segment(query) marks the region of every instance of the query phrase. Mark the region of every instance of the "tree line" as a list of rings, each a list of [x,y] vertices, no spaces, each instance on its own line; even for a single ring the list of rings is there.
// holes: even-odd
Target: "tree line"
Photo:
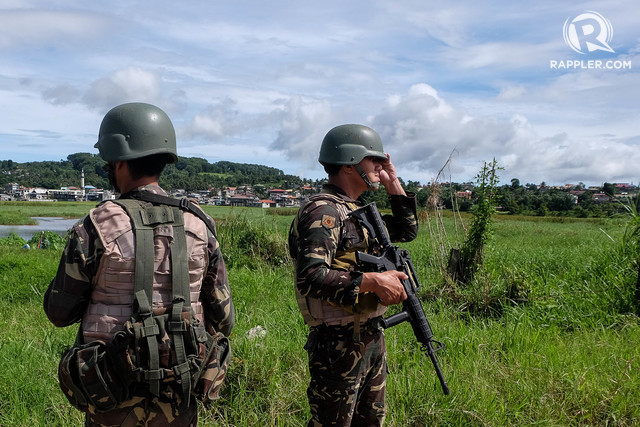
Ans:
[[[315,184],[315,181],[306,180],[296,176],[284,174],[282,170],[271,167],[253,164],[236,163],[225,161],[210,163],[205,159],[193,157],[194,158],[179,157],[178,163],[167,165],[161,177],[160,185],[168,189],[183,189],[190,192],[202,190],[219,189],[230,186],[257,185],[291,188],[302,185]],[[80,187],[80,172],[84,170],[85,184],[102,189],[110,188],[107,175],[103,168],[105,163],[99,155],[87,153],[76,153],[68,156],[67,160],[18,163],[11,160],[0,160],[0,186],[15,182],[25,187],[38,187],[50,189],[58,189],[64,187]]]
[[[254,164],[237,163],[226,161],[211,163],[200,157],[179,157],[178,163],[167,165],[159,184],[166,189],[183,189],[189,192],[208,190],[216,191],[228,187],[247,185],[252,186],[257,197],[265,197],[269,188],[293,189],[308,186],[315,189],[327,180],[316,180],[304,179],[294,175],[289,175],[277,168]],[[602,202],[594,198],[594,191],[585,190],[583,183],[575,186],[573,190],[584,190],[577,195],[571,194],[570,190],[528,183],[522,186],[517,178],[512,178],[510,183],[494,188],[498,211],[515,215],[591,217],[608,217],[624,211],[616,186],[606,182],[600,190],[609,196],[611,200]],[[103,169],[105,163],[98,154],[76,153],[68,156],[66,160],[19,163],[11,160],[0,160],[0,186],[15,182],[25,187],[38,187],[52,189],[80,186],[80,171],[85,170],[85,184],[102,189],[110,189],[107,174]],[[438,197],[440,206],[446,209],[457,209],[464,212],[473,210],[478,201],[477,187],[472,184],[447,183],[439,186]],[[419,207],[425,207],[434,187],[417,182],[400,180],[405,190],[416,193]],[[375,201],[380,208],[389,208],[385,190],[381,188],[378,192],[368,192],[364,194],[365,201]],[[470,189],[471,194],[461,198],[458,193]],[[638,195],[628,198],[637,203]]]
[[[543,183],[539,185],[529,183],[522,186],[515,177],[510,184],[494,186],[493,195],[496,211],[502,214],[532,216],[561,216],[582,218],[597,217],[610,217],[626,213],[630,204],[639,208],[640,197],[637,193],[628,195],[621,194],[614,183],[606,183],[597,191],[608,195],[608,200],[597,199],[593,190],[585,189],[583,184],[579,184],[572,188],[559,188],[547,186]],[[481,188],[476,184],[447,183],[436,185],[423,185],[415,181],[404,182],[400,177],[403,189],[416,193],[418,207],[426,207],[433,192],[437,191],[438,207],[450,210],[454,209],[463,212],[475,212],[481,199]],[[366,202],[375,201],[379,207],[389,208],[386,192],[382,186],[377,192],[366,192],[363,196]],[[459,194],[465,193],[464,197]]]

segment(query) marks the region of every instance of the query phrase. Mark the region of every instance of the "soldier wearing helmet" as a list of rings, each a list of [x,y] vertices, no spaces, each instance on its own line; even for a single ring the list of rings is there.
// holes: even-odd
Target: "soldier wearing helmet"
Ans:
[[[359,199],[363,192],[384,187],[389,197],[392,214],[382,217],[393,241],[412,241],[417,235],[416,195],[404,191],[389,156],[384,151],[380,136],[369,127],[357,124],[345,124],[331,129],[322,141],[319,159],[328,175],[328,183],[319,194],[310,197],[308,202],[302,206],[292,224],[289,237],[290,254],[296,261],[296,298],[303,317],[310,329],[306,347],[308,353],[311,378],[307,393],[312,415],[309,425],[382,425],[385,416],[386,348],[380,320],[389,305],[400,303],[407,298],[401,281],[408,277],[398,270],[376,273],[359,271],[355,257],[357,251],[372,253],[375,249],[365,229],[350,218],[348,213],[363,205]]]
[[[176,277],[181,276],[180,287],[191,296],[176,316],[191,317],[191,321],[203,323],[208,331],[229,335],[234,324],[234,310],[224,261],[213,228],[213,221],[196,207],[185,211],[166,206],[167,194],[157,183],[166,164],[177,162],[176,137],[171,120],[160,108],[146,103],[129,103],[114,107],[103,117],[96,146],[105,162],[110,181],[121,195],[118,200],[102,202],[72,228],[57,272],[44,297],[44,309],[52,324],[62,327],[81,321],[76,346],[100,340],[108,344],[138,309],[140,298],[134,292],[138,285],[138,268],[148,273],[151,310],[154,316],[174,310],[179,299],[173,299]],[[194,398],[187,399],[183,389],[164,379],[157,392],[141,379],[130,386],[128,397],[111,409],[99,412],[90,402],[85,409],[87,426],[116,425],[155,425],[188,426],[197,425],[197,403]],[[148,243],[139,238],[137,223],[129,213],[169,212],[183,218],[174,220],[153,219],[162,226],[154,227]],[[150,249],[150,255],[137,250],[143,243]],[[178,240],[185,250],[172,251]],[[150,263],[152,267],[148,269],[141,267]]]
[[[108,173],[110,182],[119,193],[126,193],[130,188],[127,182],[127,188],[122,189],[116,180],[116,165],[125,166],[134,178],[148,177],[152,179],[159,177],[166,164],[177,162],[176,141],[175,131],[171,121],[164,111],[159,108],[149,104],[139,103],[130,103],[117,106],[106,114],[100,126],[98,140],[94,147],[98,149],[101,157],[107,162],[105,168]]]

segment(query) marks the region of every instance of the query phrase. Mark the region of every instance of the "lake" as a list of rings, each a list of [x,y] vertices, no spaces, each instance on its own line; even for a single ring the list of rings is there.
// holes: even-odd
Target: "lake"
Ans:
[[[34,234],[44,231],[52,231],[57,233],[66,238],[67,232],[79,219],[66,219],[58,217],[31,217],[39,223],[36,225],[0,225],[0,237],[7,237],[11,232],[15,233],[27,241],[31,239]]]

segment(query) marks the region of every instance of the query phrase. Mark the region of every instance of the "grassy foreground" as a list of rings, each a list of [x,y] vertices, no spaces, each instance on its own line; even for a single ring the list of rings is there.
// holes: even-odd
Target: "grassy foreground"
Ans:
[[[486,251],[486,262],[474,283],[461,290],[444,284],[439,272],[432,267],[434,248],[425,224],[417,240],[407,244],[424,288],[424,307],[436,337],[447,345],[438,355],[452,394],[444,397],[429,359],[418,348],[407,323],[386,331],[390,371],[387,397],[389,426],[459,425],[482,426],[521,425],[563,426],[572,425],[640,425],[640,325],[631,305],[637,272],[630,261],[616,251],[624,223],[612,220],[552,222],[518,218],[496,218],[494,239]],[[200,412],[201,425],[217,426],[304,426],[309,415],[305,393],[307,383],[306,330],[293,295],[293,270],[286,257],[285,234],[292,216],[265,216],[261,209],[206,208],[217,219],[220,238],[226,257],[236,310],[236,327],[232,335],[233,359],[221,400]],[[73,341],[76,327],[57,329],[49,323],[42,310],[42,296],[58,265],[60,250],[25,251],[18,248],[0,248],[0,425],[15,426],[40,425],[82,425],[82,416],[68,405],[57,385],[57,366],[61,351]],[[259,325],[267,331],[265,337],[251,338],[247,332]],[[445,219],[446,226],[451,229],[451,219]]]

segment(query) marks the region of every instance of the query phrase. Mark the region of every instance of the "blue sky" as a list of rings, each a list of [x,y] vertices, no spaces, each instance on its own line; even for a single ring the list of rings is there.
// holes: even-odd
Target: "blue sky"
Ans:
[[[502,182],[563,184],[582,182],[590,186],[610,182],[640,182],[640,29],[636,3],[630,0],[599,2],[541,1],[532,2],[472,1],[445,2],[420,0],[295,2],[291,1],[99,1],[89,2],[4,0],[0,8],[0,160],[29,161],[60,160],[75,152],[98,152],[93,148],[102,116],[113,106],[126,102],[151,102],[168,112],[177,130],[179,155],[273,166],[287,173],[315,179],[325,176],[316,159],[320,143],[327,130],[342,123],[364,123],[378,131],[402,178],[426,183],[434,179],[449,160],[439,180],[471,181],[485,161],[498,160]],[[563,36],[563,26],[589,10],[610,21],[608,39],[612,51],[573,51]],[[589,68],[588,61],[629,65],[622,69]],[[585,67],[553,69],[550,62],[580,61]]]

